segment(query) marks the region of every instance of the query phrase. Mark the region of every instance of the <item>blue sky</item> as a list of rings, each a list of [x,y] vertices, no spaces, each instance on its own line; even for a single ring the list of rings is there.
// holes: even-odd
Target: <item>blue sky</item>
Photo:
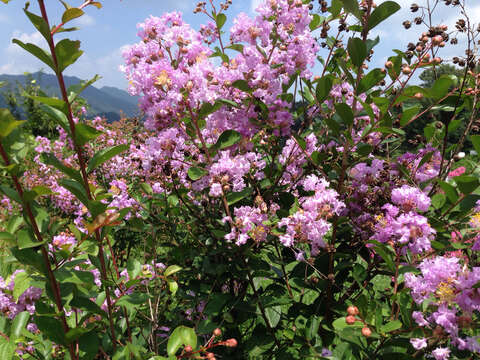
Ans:
[[[122,73],[117,70],[122,63],[121,48],[138,41],[136,25],[150,15],[158,16],[169,11],[181,11],[184,15],[185,20],[198,29],[200,25],[208,20],[203,14],[193,15],[193,9],[197,0],[102,0],[103,9],[98,10],[93,6],[86,9],[87,14],[75,23],[82,30],[69,34],[70,38],[81,40],[84,54],[79,61],[67,70],[67,75],[74,75],[84,79],[93,77],[97,73],[104,78],[96,86],[106,85],[126,88],[126,83]],[[18,38],[25,42],[30,42],[46,47],[44,41],[29,22],[22,10],[25,1],[13,0],[7,5],[0,4],[0,73],[17,74],[39,70],[42,66],[38,61],[11,42],[11,38]],[[400,11],[374,30],[374,36],[379,35],[382,43],[377,47],[372,67],[381,66],[389,55],[392,55],[392,48],[404,49],[409,41],[417,42],[419,28],[414,26],[408,31],[400,27],[403,20],[413,18],[408,9],[413,0],[396,0],[403,7]],[[254,8],[263,0],[233,0],[233,6],[228,10],[229,21],[224,29],[228,29],[234,16],[242,11],[252,15]],[[446,23],[452,30],[458,15],[442,5],[439,9],[436,23]],[[46,0],[49,11],[51,24],[58,23],[63,8],[58,1]],[[465,0],[470,7],[468,12],[473,20],[480,19],[480,0]],[[444,50],[444,56],[451,57],[461,48]],[[81,4],[82,0],[68,0],[73,7]],[[30,11],[37,12],[36,1],[31,1]],[[415,0],[420,5],[430,0]],[[315,7],[318,1],[314,1]]]

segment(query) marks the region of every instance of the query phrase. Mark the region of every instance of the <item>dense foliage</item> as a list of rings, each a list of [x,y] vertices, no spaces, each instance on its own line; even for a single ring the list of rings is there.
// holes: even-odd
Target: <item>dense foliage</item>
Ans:
[[[393,1],[321,0],[319,6],[308,0],[267,0],[258,6],[254,19],[241,12],[234,20],[227,39],[224,28],[231,0],[221,4],[200,2],[194,10],[210,20],[197,32],[176,12],[148,18],[139,27],[140,42],[126,49],[124,70],[131,95],[139,95],[145,123],[127,119],[110,124],[100,118],[88,119],[76,100],[83,89],[94,81],[66,89],[62,72],[82,55],[79,41],[53,39],[70,30],[66,24],[100,2],[87,0],[79,7],[66,6],[59,26],[50,26],[45,0],[38,0],[39,14],[23,11],[47,42],[49,50],[12,40],[48,66],[57,76],[62,99],[26,92],[47,124],[56,124],[57,133],[32,133],[32,120],[19,121],[6,109],[0,109],[0,204],[1,278],[0,287],[0,358],[5,359],[377,359],[472,359],[479,355],[480,267],[480,200],[478,159],[480,136],[475,134],[480,80],[476,47],[480,32],[469,18],[463,0],[449,0],[411,6],[421,36],[405,50],[395,50],[383,68],[367,69],[380,38],[370,39],[370,31],[401,8]],[[433,22],[436,6],[447,6],[460,15],[454,29]],[[466,46],[465,56],[452,59],[458,68],[441,67],[441,50],[446,46]],[[426,69],[423,86],[409,84],[416,74]],[[467,140],[474,150],[467,157],[462,150]],[[414,124],[417,138],[411,140],[407,128]]]

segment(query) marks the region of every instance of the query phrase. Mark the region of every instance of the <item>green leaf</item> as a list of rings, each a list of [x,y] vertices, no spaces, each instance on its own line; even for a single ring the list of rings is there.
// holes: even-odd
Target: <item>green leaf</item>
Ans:
[[[318,81],[316,89],[316,99],[319,104],[324,102],[327,98],[329,95],[333,85],[333,78],[330,74],[325,76],[321,77]]]
[[[348,53],[353,63],[356,67],[360,67],[363,63],[367,56],[367,52],[366,45],[360,38],[350,38],[348,42],[348,47],[347,45]]]
[[[215,146],[218,149],[224,149],[232,146],[239,142],[242,138],[241,134],[234,130],[226,130],[221,134],[216,143]]]
[[[102,78],[97,74],[91,79],[87,81],[83,81],[78,84],[75,84],[69,87],[68,90],[69,96],[69,100],[71,103],[74,102],[77,97],[89,86]]]
[[[476,152],[480,155],[480,135],[472,135],[471,137],[470,135],[470,140],[472,143]]]
[[[432,201],[432,206],[436,209],[440,209],[445,205],[446,199],[446,195],[441,193],[436,193],[432,198],[431,203]]]
[[[253,193],[253,189],[249,187],[246,188],[239,192],[231,192],[227,194],[226,199],[227,197],[227,202],[229,206],[234,204],[249,196]]]
[[[398,320],[393,320],[395,321],[391,321],[384,325],[380,327],[380,332],[385,333],[392,332],[392,331],[400,329],[402,326],[402,322]]]
[[[441,77],[436,80],[433,86],[430,90],[429,93],[430,95],[433,99],[438,100],[445,96],[448,92],[453,83],[453,82],[452,78],[447,75],[442,75]]]
[[[10,335],[11,340],[16,341],[21,335],[22,331],[26,326],[29,320],[30,316],[29,312],[28,311],[24,311],[18,314],[17,314],[12,324]]]
[[[97,356],[100,345],[100,336],[94,332],[90,332],[83,335],[78,339],[79,345],[80,355],[82,360],[94,360]]]
[[[80,41],[73,41],[69,39],[64,39],[57,43],[55,49],[55,53],[57,58],[58,64],[58,71],[63,72],[67,67],[75,62],[83,53],[80,49]]]
[[[134,279],[138,277],[142,271],[142,265],[137,259],[131,258],[127,260],[127,271],[130,279]]]
[[[386,77],[386,73],[382,72],[382,70],[378,68],[376,68],[371,71],[362,78],[359,85],[357,92],[357,94],[360,94],[366,92],[376,85],[382,80]]]
[[[15,343],[12,341],[6,341],[6,340],[2,338],[0,342],[0,358],[3,359],[15,359],[14,355],[17,347]],[[1,0],[4,2],[7,0]]]
[[[361,20],[361,13],[358,5],[358,1],[356,0],[341,0],[343,4],[344,9],[348,12],[354,15],[357,19]]]
[[[197,167],[190,167],[188,171],[188,175],[189,177],[192,181],[196,181],[200,179],[208,173],[207,171],[201,168]]]
[[[59,185],[63,187],[69,191],[74,195],[88,208],[89,204],[89,201],[84,187],[83,184],[78,182],[74,180],[66,179],[62,179],[58,181]]]
[[[175,295],[178,289],[178,283],[175,281],[171,280],[167,280],[169,287],[169,289],[173,296],[174,295]]]
[[[252,90],[246,80],[239,79],[239,80],[234,81],[232,84],[233,87],[248,93],[250,93]]]
[[[459,189],[462,193],[466,195],[471,193],[475,190],[477,189],[480,184],[478,179],[476,177],[467,175],[462,175],[454,178],[455,182],[456,182]]]
[[[18,127],[26,121],[17,121],[13,116],[8,109],[0,109],[0,138],[5,137],[6,137],[13,131]]]
[[[226,15],[222,13],[221,13],[217,15],[216,19],[216,23],[219,31],[222,29],[227,19]]]
[[[452,204],[456,202],[458,199],[458,195],[456,189],[451,185],[443,181],[440,181],[439,179],[438,183],[439,185],[445,193],[448,199]]]
[[[13,298],[14,296],[15,301],[18,301],[19,297],[31,286],[31,279],[29,275],[24,271],[23,272],[17,273],[12,281],[14,281]]]
[[[36,57],[54,71],[56,71],[56,69],[52,59],[51,55],[41,48],[31,43],[26,43],[26,44],[21,41],[17,39],[13,39],[12,42],[18,45]]]
[[[367,24],[368,31],[372,29],[382,22],[395,13],[400,10],[401,6],[393,1],[386,1],[377,6],[370,16],[368,20],[368,26]]]
[[[406,126],[411,119],[418,114],[422,107],[422,106],[417,104],[417,105],[412,106],[407,108],[404,108],[401,116],[400,123],[401,127]]]
[[[168,267],[167,267],[165,271],[164,272],[164,276],[167,277],[168,277],[174,274],[182,269],[180,266],[176,265],[172,265]]]
[[[275,328],[278,324],[280,322],[282,310],[282,306],[272,306],[274,307],[269,307],[265,309],[265,314],[272,328]]]
[[[36,325],[43,335],[48,339],[58,344],[66,345],[65,334],[63,330],[63,327],[60,321],[56,319],[51,317],[41,316],[35,316],[34,319]]]
[[[83,10],[82,10],[78,8],[69,8],[63,13],[62,18],[62,23],[65,24],[70,21],[76,18],[80,17],[84,14]]]
[[[336,103],[335,106],[336,113],[337,113],[346,125],[352,125],[353,123],[354,115],[352,110],[351,107],[344,103]]]
[[[43,104],[40,105],[41,109],[49,115],[50,115],[55,122],[59,125],[70,135],[70,129],[68,119],[65,113],[51,106]]]
[[[32,99],[55,108],[61,111],[65,114],[68,114],[68,108],[66,104],[63,100],[57,98],[51,97],[32,96],[26,92],[23,92],[22,96],[24,96]]]
[[[16,191],[13,189],[4,185],[0,185],[0,193],[2,193],[12,200],[20,204],[22,204],[22,200]]]
[[[198,112],[198,115],[199,119],[203,119],[207,117],[209,115],[221,108],[223,104],[220,102],[215,102],[212,106],[212,104],[208,102],[204,102]]]
[[[79,171],[69,167],[65,165],[56,158],[54,154],[48,153],[43,153],[42,156],[42,161],[44,164],[54,166],[55,168],[63,173],[72,179],[78,181],[76,182],[82,183],[83,181],[82,177]]]
[[[37,241],[32,232],[26,229],[23,229],[17,232],[17,244],[19,249],[21,250],[30,248],[34,248],[40,246],[45,243],[45,241],[41,242],[37,242]]]
[[[121,144],[123,145],[119,145],[109,148],[100,150],[91,159],[88,164],[87,172],[89,173],[107,161],[125,151],[129,148],[127,145]]]
[[[195,333],[194,329],[184,326],[178,326],[172,333],[169,338],[167,345],[167,352],[169,356],[174,356],[180,347],[190,345],[194,350],[197,345],[197,337]]]
[[[75,131],[76,143],[80,146],[82,146],[90,141],[95,139],[103,133],[92,127],[82,123],[75,125]]]
[[[47,42],[50,38],[50,30],[48,25],[44,19],[42,17],[32,13],[24,9],[24,11],[27,16],[31,22],[44,38]]]

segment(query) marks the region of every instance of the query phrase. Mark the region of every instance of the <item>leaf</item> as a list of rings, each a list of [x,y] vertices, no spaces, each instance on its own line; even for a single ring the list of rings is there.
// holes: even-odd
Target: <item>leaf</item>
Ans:
[[[69,96],[69,100],[71,103],[75,101],[76,98],[89,86],[102,78],[97,74],[91,79],[87,81],[83,81],[78,84],[75,84],[69,87],[68,90]]]
[[[65,165],[56,158],[54,154],[48,153],[43,153],[41,159],[44,164],[53,166],[60,171],[74,180],[81,183],[83,182],[80,172],[76,170]]]
[[[392,332],[392,331],[400,329],[402,326],[402,322],[398,320],[393,320],[395,321],[391,321],[384,325],[380,327],[380,332],[385,333]]]
[[[83,360],[92,360],[96,358],[100,345],[100,336],[94,332],[90,332],[83,335],[78,339],[81,358]]]
[[[190,167],[188,171],[188,175],[189,177],[192,181],[196,181],[200,179],[204,176],[208,174],[209,173],[205,170],[201,168],[197,167]]]
[[[0,358],[3,359],[15,359],[14,355],[17,347],[15,343],[12,341],[6,341],[2,338],[1,342],[0,343]],[[2,0],[4,2],[8,0]]]
[[[121,153],[129,149],[128,145],[121,144],[123,145],[119,145],[109,148],[100,150],[91,159],[88,164],[87,172],[89,173],[104,163]]]
[[[248,93],[250,93],[252,90],[249,85],[247,81],[242,79],[241,79],[234,81],[232,84],[233,87]]]
[[[65,24],[70,21],[76,18],[80,17],[85,14],[84,13],[83,10],[82,10],[78,8],[69,8],[63,13],[62,18],[62,23]]]
[[[228,205],[232,205],[240,201],[246,197],[251,195],[253,193],[253,189],[248,187],[239,192],[231,192],[226,196]]]
[[[75,62],[83,53],[80,49],[80,41],[73,41],[69,39],[64,39],[57,43],[55,49],[55,53],[57,58],[58,64],[58,71],[63,72],[67,67]]]
[[[443,181],[439,180],[438,183],[439,185],[445,193],[448,199],[452,204],[456,202],[458,199],[458,195],[456,189],[451,185]]]
[[[178,289],[178,283],[175,281],[171,280],[167,280],[169,287],[169,289],[173,296],[174,295],[175,295]]]
[[[48,66],[54,71],[56,71],[56,69],[52,59],[51,55],[41,48],[31,43],[26,43],[26,44],[21,41],[17,39],[13,39],[12,42],[18,45],[36,57],[41,61]]]
[[[378,68],[376,68],[371,71],[362,78],[359,85],[357,92],[357,94],[360,94],[366,92],[376,85],[382,80],[386,77],[386,73],[382,72],[382,70]]]
[[[0,193],[2,193],[12,200],[18,203],[22,204],[22,200],[16,191],[11,188],[4,185],[0,185]]]
[[[65,114],[69,113],[68,112],[68,108],[66,104],[63,100],[57,98],[51,97],[32,96],[26,92],[23,92],[22,96],[24,96],[55,108],[61,111]]]
[[[280,321],[281,318],[282,306],[272,306],[274,307],[269,307],[265,309],[265,314],[268,320],[271,327],[274,328],[277,326]]]
[[[225,130],[219,137],[215,145],[216,148],[220,149],[224,149],[232,146],[239,142],[242,138],[241,134],[234,130]]]
[[[51,317],[41,316],[35,316],[34,321],[38,328],[46,338],[58,344],[66,345],[65,333],[64,333],[62,325],[60,321],[56,319]]]
[[[316,99],[319,104],[325,101],[329,95],[333,85],[333,78],[330,74],[325,76],[321,77],[318,81],[316,89]]]
[[[131,258],[127,260],[127,271],[130,279],[136,279],[140,274],[142,270],[142,265],[137,259]]]
[[[429,92],[430,95],[433,99],[438,100],[445,96],[448,92],[453,83],[453,82],[452,78],[446,75],[442,75],[441,77],[437,79],[432,87]]]
[[[51,116],[52,119],[59,125],[70,135],[70,131],[69,122],[67,116],[61,111],[51,106],[43,104],[41,104],[40,107],[44,112]]]
[[[0,138],[5,137],[6,137],[13,131],[18,127],[24,123],[26,121],[17,121],[13,116],[8,109],[0,109]]]
[[[180,347],[190,345],[194,350],[197,345],[197,337],[195,333],[194,329],[188,327],[182,326],[178,326],[172,333],[169,338],[167,345],[167,352],[169,356],[174,356]]]
[[[12,324],[10,335],[11,340],[16,341],[21,335],[22,331],[26,326],[29,320],[30,316],[29,312],[28,311],[24,311],[18,314],[17,314]]]
[[[168,277],[174,274],[182,269],[180,266],[176,265],[172,265],[168,267],[167,267],[165,271],[164,272],[164,276],[167,277]]]
[[[462,175],[454,178],[455,182],[456,182],[458,187],[462,193],[466,195],[471,193],[475,190],[477,189],[480,184],[478,179],[476,177],[467,175]]]
[[[68,179],[62,179],[58,181],[59,185],[63,187],[69,191],[74,195],[88,208],[89,202],[84,186],[80,183],[76,181]]]
[[[48,41],[51,35],[50,34],[50,30],[48,25],[44,19],[42,17],[32,13],[24,9],[24,11],[27,16],[31,22],[44,38],[48,43]]]
[[[432,206],[436,209],[440,209],[444,206],[446,201],[446,197],[445,194],[439,193],[438,193],[434,195],[431,200]]]
[[[221,13],[217,15],[216,19],[216,23],[219,31],[222,29],[227,19],[226,15],[222,13]]]
[[[75,125],[75,133],[76,143],[80,146],[82,146],[92,140],[93,140],[102,134],[102,132],[92,127],[82,123]]]
[[[400,5],[393,1],[386,1],[377,6],[370,16],[368,20],[368,24],[367,26],[368,30],[371,30],[379,24],[395,13],[401,9]]]
[[[422,107],[422,106],[417,104],[417,105],[412,106],[407,108],[404,108],[401,116],[400,123],[401,127],[405,126],[409,123],[412,118],[418,114]]]
[[[348,47],[347,45],[348,52],[353,64],[357,67],[360,67],[363,63],[367,56],[367,52],[366,45],[360,38],[350,38],[348,42]]]
[[[336,113],[337,113],[346,125],[352,125],[353,123],[354,115],[352,110],[351,107],[344,103],[336,103],[335,106]]]
[[[17,232],[17,244],[19,249],[21,250],[25,249],[38,247],[45,243],[45,241],[41,242],[38,242],[34,236],[32,232],[26,229],[23,229]]]
[[[472,143],[476,152],[480,155],[480,135],[472,135],[471,137],[470,135],[470,140]]]
[[[343,4],[344,9],[348,12],[354,15],[357,19],[361,20],[361,13],[358,5],[358,1],[356,0],[341,0],[341,1]]]

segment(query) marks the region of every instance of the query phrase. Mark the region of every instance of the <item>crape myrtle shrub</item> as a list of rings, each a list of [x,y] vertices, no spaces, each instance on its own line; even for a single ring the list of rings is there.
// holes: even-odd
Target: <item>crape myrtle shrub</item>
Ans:
[[[82,55],[79,42],[64,37],[69,22],[100,3],[88,0],[78,7],[65,6],[63,17],[51,22],[44,0],[24,12],[45,40],[47,48],[12,40],[55,71],[63,98],[30,95],[57,126],[59,138],[31,137],[23,124],[4,109],[0,110],[1,201],[0,358],[5,359],[248,359],[474,359],[479,353],[480,268],[478,264],[480,213],[478,154],[455,161],[467,139],[480,154],[480,136],[470,134],[476,126],[480,77],[476,72],[478,31],[461,0],[433,1],[412,5],[413,23],[406,19],[404,27],[417,26],[419,38],[406,49],[394,50],[383,68],[368,69],[379,41],[370,31],[401,8],[397,3],[348,0],[316,3],[298,0],[268,0],[257,6],[255,18],[239,13],[228,33],[225,28],[230,0],[222,4],[200,2],[194,10],[209,19],[197,32],[176,12],[149,18],[139,26],[140,41],[126,50],[124,71],[132,94],[141,96],[140,106],[146,117],[145,126],[130,120],[109,124],[99,118],[87,120],[81,109],[71,110],[80,92],[95,80],[66,90],[62,72]],[[431,113],[414,151],[403,152],[404,128]],[[437,74],[442,48],[451,45],[460,49],[452,62],[460,67],[459,76]],[[434,10],[443,5],[460,16],[453,29],[435,22]],[[435,79],[427,86],[408,85],[416,73],[430,68]],[[460,127],[464,129],[453,144],[447,137]]]

